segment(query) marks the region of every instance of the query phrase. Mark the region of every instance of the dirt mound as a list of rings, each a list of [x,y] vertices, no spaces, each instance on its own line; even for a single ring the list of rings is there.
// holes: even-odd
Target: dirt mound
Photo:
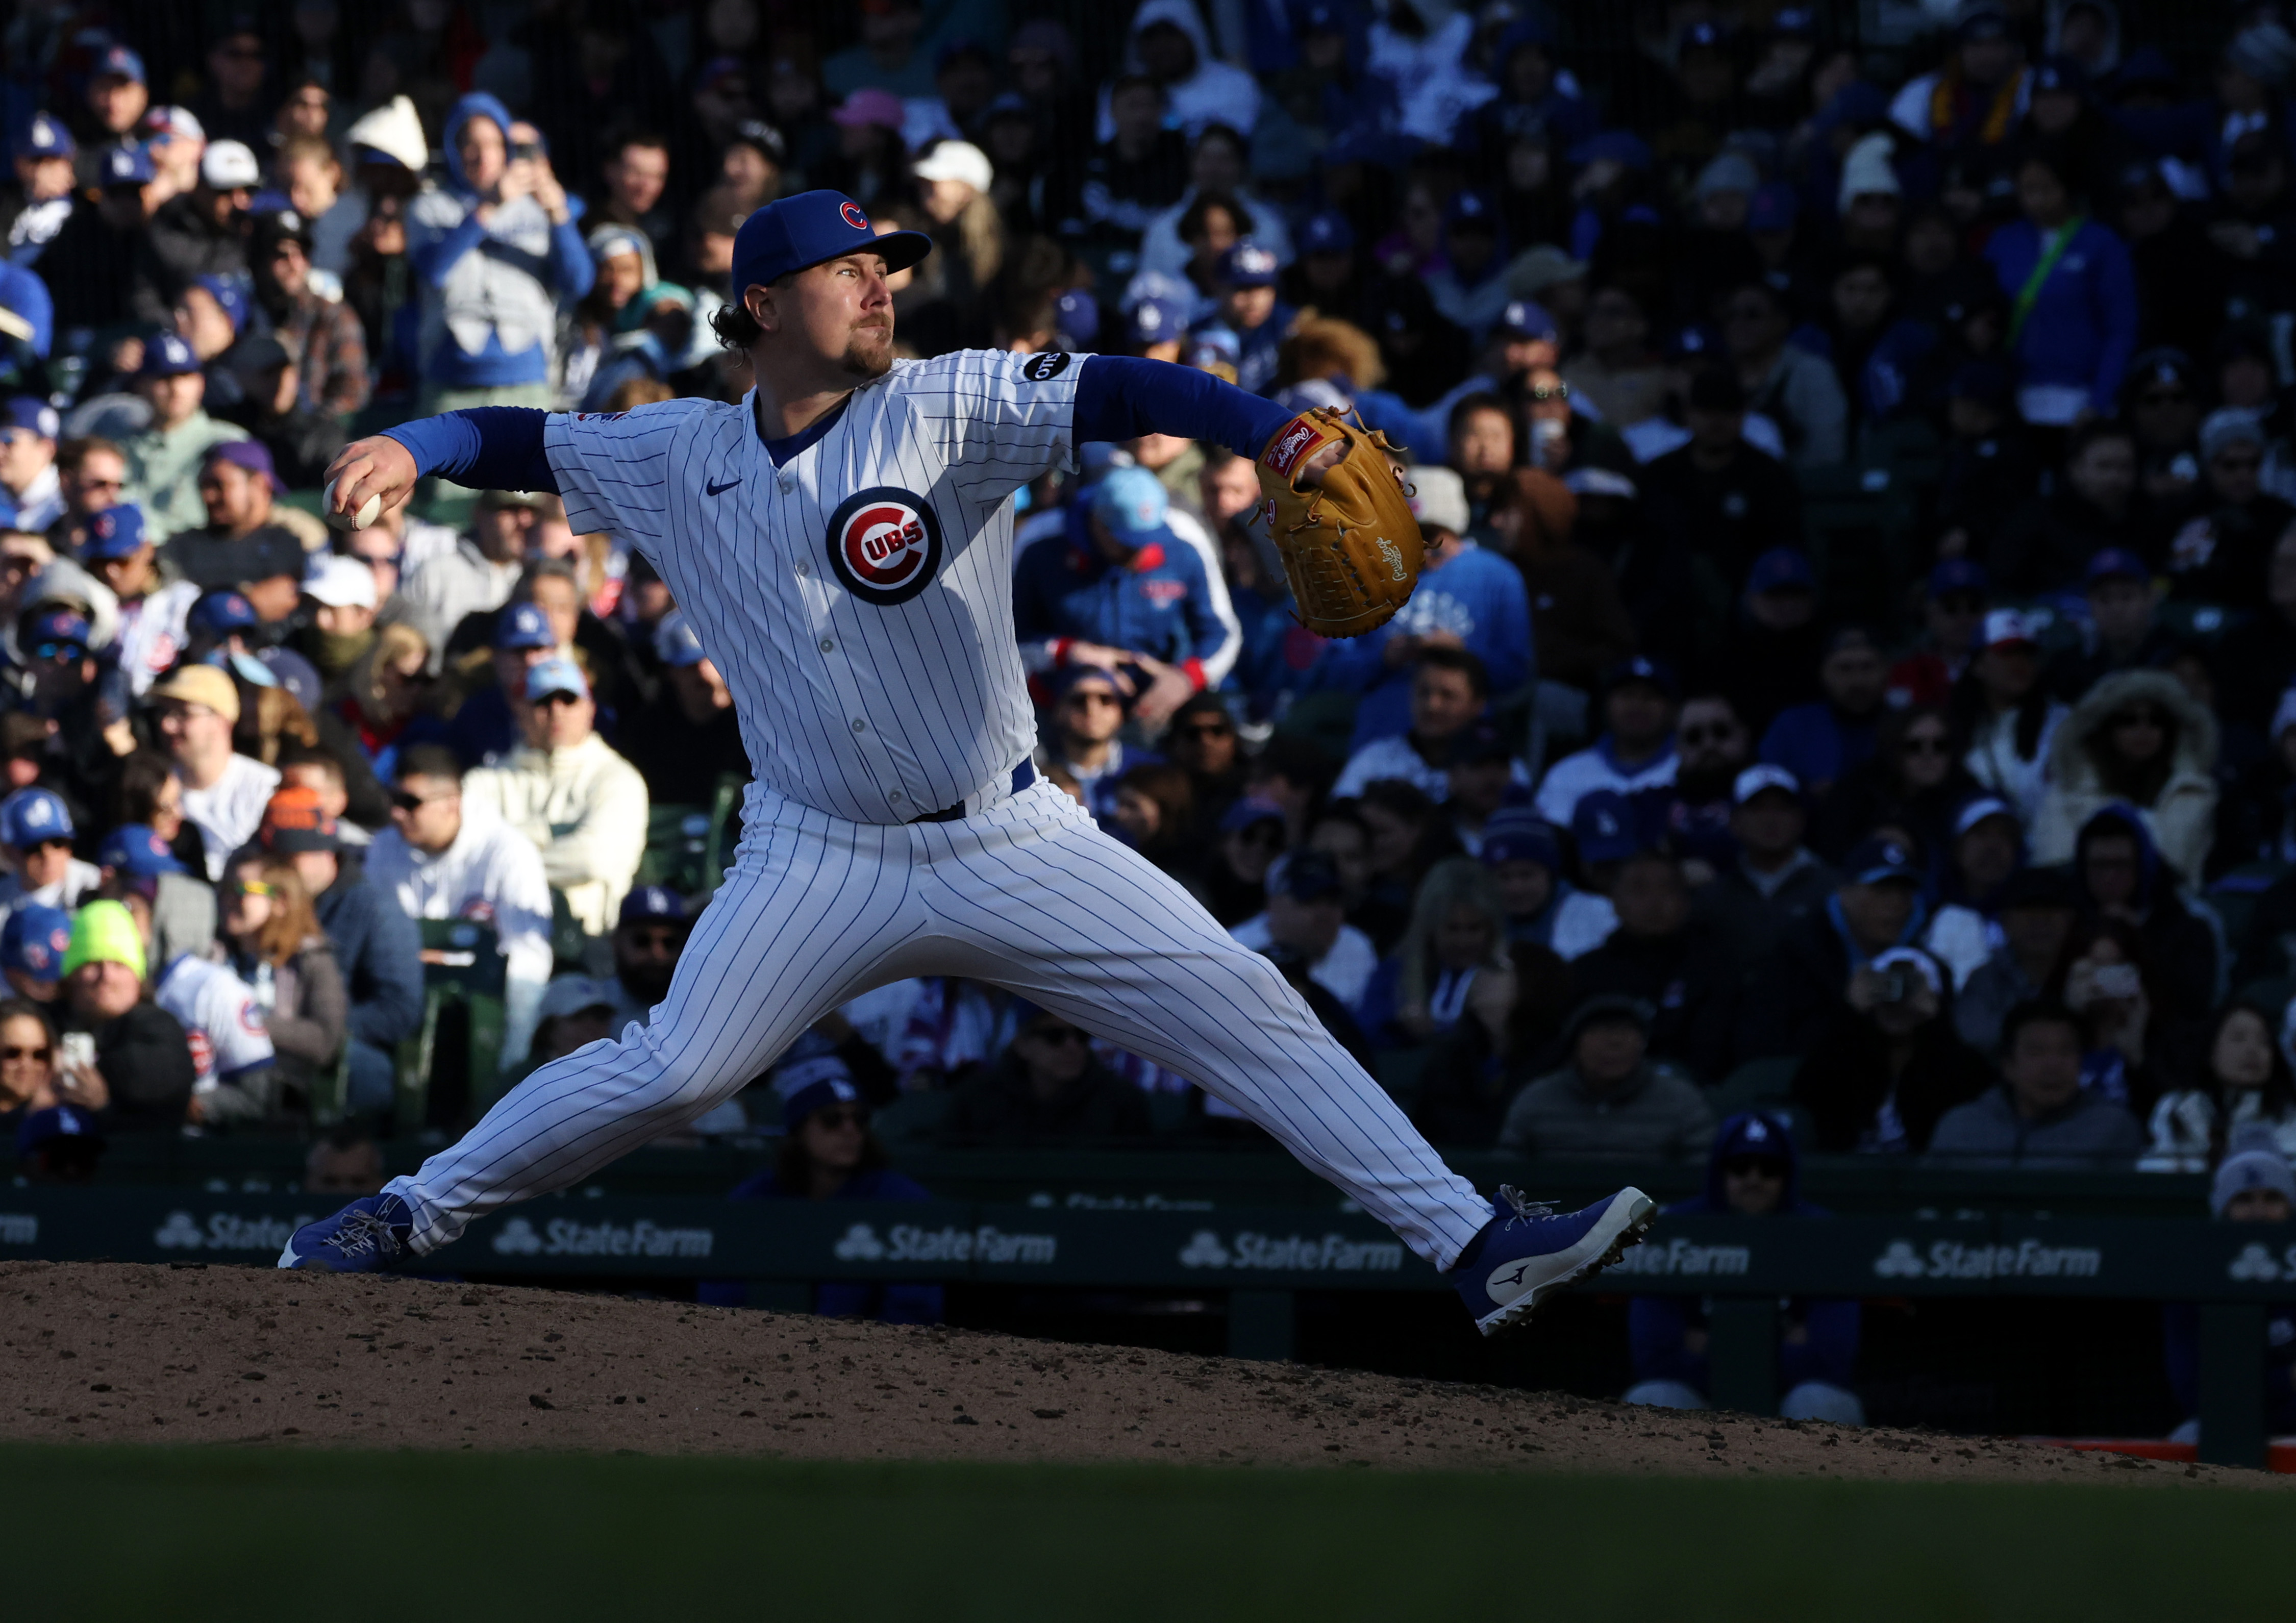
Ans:
[[[803,1458],[938,1457],[1350,1465],[2048,1480],[2095,1477],[2278,1481],[2252,1473],[2163,1467],[2029,1445],[1648,1410],[1517,1391],[1272,1365],[530,1290],[218,1266],[0,1263],[0,1439],[217,1442],[750,1453]]]

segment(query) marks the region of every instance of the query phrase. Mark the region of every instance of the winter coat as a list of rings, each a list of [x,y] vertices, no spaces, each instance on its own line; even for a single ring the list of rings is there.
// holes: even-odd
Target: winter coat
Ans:
[[[1792,1083],[1792,1096],[1810,1118],[1816,1147],[1829,1153],[1898,1150],[1917,1152],[1925,1148],[1939,1119],[1949,1109],[1980,1096],[1994,1080],[1991,1066],[1962,1041],[1942,1012],[1913,1032],[1906,1062],[1893,1080],[1889,1072],[1889,1039],[1871,1019],[1844,1008],[1805,1054]]]
[[[2079,1092],[2065,1106],[2031,1121],[2019,1115],[2005,1085],[1945,1113],[1931,1140],[1930,1157],[1941,1164],[1959,1168],[2099,1168],[2133,1161],[2144,1144],[2144,1131],[2127,1110],[2092,1091]]]
[[[349,998],[348,1027],[351,1037],[386,1049],[414,1032],[421,1023],[424,998],[418,934],[411,920],[392,898],[367,881],[357,859],[345,854],[337,880],[314,900],[318,918],[332,944]]]
[[[2135,348],[2139,316],[2133,265],[2125,244],[2111,230],[2085,220],[2039,288],[2013,348],[2023,386],[2075,386],[2087,391],[2090,408],[2107,416],[2116,412],[2118,392]],[[2012,301],[2016,300],[2046,250],[2043,233],[2021,218],[2000,227],[1988,242],[1985,257],[1993,266],[2002,291]]]
[[[496,97],[479,92],[458,100],[447,119],[440,147],[450,184],[418,194],[407,209],[407,256],[421,290],[420,363],[424,382],[439,389],[540,383],[550,378],[559,299],[577,300],[590,291],[595,271],[578,225],[571,220],[554,225],[531,195],[504,204],[483,224],[478,217],[479,200],[463,174],[457,142],[463,127],[474,117],[490,118],[507,134],[512,118]]]
[[[1528,1083],[1508,1105],[1498,1138],[1498,1147],[1532,1155],[1629,1158],[1640,1160],[1685,1159],[1703,1148],[1713,1127],[1713,1112],[1702,1089],[1671,1069],[1645,1062],[1632,1076],[1607,1089],[1591,1088],[1571,1065]]]
[[[502,765],[466,774],[463,788],[465,807],[484,807],[528,837],[541,852],[545,874],[553,887],[565,893],[570,913],[592,936],[610,934],[644,851],[650,806],[645,783],[628,762],[594,733],[577,745],[554,750],[519,749]]]
[[[2213,839],[2218,791],[2214,778],[2219,737],[2214,716],[2192,698],[2181,681],[2164,672],[2131,670],[2100,681],[2055,731],[2047,748],[2046,783],[2031,830],[2032,860],[2051,866],[2070,860],[2079,829],[2108,804],[2125,799],[2104,787],[2092,753],[2114,714],[2135,701],[2149,702],[2176,718],[2177,735],[2169,777],[2150,804],[2136,807],[2161,857],[2185,883],[2199,883]]]

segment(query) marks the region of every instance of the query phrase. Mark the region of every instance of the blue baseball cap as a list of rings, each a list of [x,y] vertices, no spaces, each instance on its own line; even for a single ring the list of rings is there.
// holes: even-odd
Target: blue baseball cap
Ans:
[[[1927,581],[1927,594],[1932,601],[1956,594],[1968,594],[1983,598],[1988,592],[1989,583],[1983,567],[1972,560],[1961,556],[1940,559],[1933,567]]]
[[[1737,775],[1733,783],[1732,805],[1741,807],[1760,794],[1774,791],[1785,793],[1800,803],[1801,793],[1800,784],[1795,775],[1785,767],[1761,762],[1745,768]]]
[[[492,646],[500,651],[555,648],[558,641],[545,613],[531,602],[508,605],[497,619]]]
[[[1285,824],[1287,819],[1283,809],[1271,801],[1246,796],[1233,803],[1221,816],[1218,826],[1221,833],[1235,832],[1267,822]]]
[[[1266,877],[1266,891],[1270,896],[1283,896],[1300,902],[1309,903],[1341,898],[1345,884],[1332,858],[1323,851],[1304,848],[1278,856],[1270,865]]]
[[[590,698],[589,686],[578,664],[571,659],[554,656],[538,662],[527,672],[526,698],[531,703],[558,693],[570,694],[579,699]]]
[[[1723,341],[1718,331],[1708,324],[1693,323],[1678,327],[1671,335],[1664,351],[1668,359],[1678,363],[1701,363],[1723,353]]]
[[[1604,696],[1624,685],[1639,683],[1656,687],[1669,698],[1678,697],[1678,681],[1671,667],[1662,661],[1644,656],[1637,655],[1618,663],[1603,674],[1602,686]]]
[[[1559,340],[1559,328],[1550,313],[1541,305],[1533,300],[1511,300],[1504,308],[1494,331],[1507,337],[1526,340]]]
[[[618,913],[618,926],[652,922],[685,922],[687,916],[684,899],[676,892],[660,885],[643,885],[633,888],[626,896]]]
[[[1089,510],[1118,540],[1138,546],[1164,534],[1169,497],[1159,479],[1143,468],[1130,467],[1115,469],[1093,490]]]
[[[1054,328],[1057,347],[1072,353],[1092,353],[1100,335],[1101,316],[1098,300],[1087,291],[1072,288],[1062,293],[1054,302]]]
[[[1480,857],[1487,865],[1496,866],[1515,861],[1529,861],[1546,867],[1551,873],[1561,873],[1562,864],[1559,847],[1553,830],[1542,820],[1524,810],[1503,809],[1487,820]]]
[[[1462,190],[1455,193],[1446,211],[1445,223],[1447,231],[1455,232],[1463,227],[1495,234],[1499,228],[1496,210],[1488,197],[1480,191]]]
[[[2152,572],[2140,557],[2128,548],[2105,547],[2092,555],[2084,570],[2084,585],[2092,586],[2105,578],[2124,578],[2150,582]]]
[[[70,158],[76,155],[76,143],[67,126],[49,113],[44,111],[34,114],[20,149],[20,155],[35,158]]]
[[[61,419],[55,408],[44,399],[32,395],[18,395],[8,399],[4,407],[4,424],[5,428],[26,430],[49,439],[55,439],[60,433]]]
[[[59,1104],[28,1112],[20,1122],[15,1134],[15,1151],[19,1158],[29,1159],[60,1139],[82,1138],[93,1146],[101,1147],[104,1138],[94,1117],[78,1106]]]
[[[1842,871],[1856,883],[1904,882],[1918,886],[1923,884],[1926,877],[1906,846],[1893,839],[1874,837],[1861,841],[1849,851]]]
[[[139,84],[146,82],[146,70],[143,61],[137,53],[124,45],[113,45],[96,59],[90,70],[90,78],[111,76],[122,78]]]
[[[1297,239],[1296,246],[1300,255],[1350,252],[1356,244],[1356,234],[1351,224],[1345,215],[1334,209],[1326,209],[1315,215],[1307,222]]]
[[[111,832],[99,847],[96,858],[98,866],[140,878],[184,873],[188,870],[150,826],[140,824],[126,824]]]
[[[241,592],[227,589],[210,591],[195,601],[187,616],[187,625],[191,630],[209,632],[220,636],[255,627],[260,622],[249,600]]]
[[[1778,591],[1814,591],[1816,584],[1815,570],[1808,556],[1797,548],[1781,546],[1770,549],[1758,557],[1749,570],[1748,593],[1758,594]]]
[[[1223,256],[1215,281],[1242,289],[1271,286],[1276,282],[1280,266],[1272,250],[1247,240],[1235,244]]]
[[[53,657],[52,644],[71,644],[84,656],[92,637],[91,625],[86,617],[70,607],[57,606],[46,610],[29,620],[20,629],[20,643],[33,658]],[[52,652],[44,655],[44,648]]]
[[[244,324],[249,307],[249,291],[246,283],[236,277],[211,275],[203,275],[193,278],[192,284],[208,292],[216,301],[231,324],[235,336]]]
[[[783,1069],[796,1070],[828,1070],[833,1066],[835,1074],[824,1075],[799,1087],[786,1097],[783,1110],[783,1131],[794,1134],[811,1116],[821,1110],[836,1104],[857,1104],[867,1109],[865,1101],[841,1060],[833,1055],[823,1055]]]
[[[1187,309],[1179,300],[1160,297],[1151,297],[1140,300],[1131,310],[1128,330],[1129,341],[1136,346],[1176,340],[1184,336],[1187,322]]]
[[[127,143],[108,148],[103,154],[100,168],[99,183],[108,188],[140,185],[150,183],[155,176],[155,169],[148,151],[140,144]]]
[[[1581,861],[1589,865],[1622,861],[1642,849],[1643,843],[1636,832],[1631,806],[1624,795],[1611,790],[1596,790],[1581,796],[1572,812],[1571,831]]]
[[[1577,144],[1568,155],[1570,161],[1582,167],[1598,161],[1615,161],[1632,170],[1647,171],[1652,165],[1653,160],[1650,146],[1638,135],[1628,130],[1604,130],[1589,135]]]
[[[913,266],[931,250],[931,238],[913,230],[877,235],[863,206],[842,193],[822,188],[783,198],[754,211],[736,231],[730,283],[737,304],[750,285],[767,285],[783,276],[836,258],[865,250],[882,255],[889,273]]]
[[[0,929],[0,969],[15,971],[41,984],[54,984],[61,980],[63,957],[69,947],[71,920],[62,909],[29,902],[12,913]]]
[[[62,798],[48,789],[32,787],[19,791],[0,803],[0,841],[20,849],[29,849],[47,840],[70,840],[76,833],[70,812]]]
[[[655,652],[665,665],[675,668],[687,668],[701,664],[708,656],[690,622],[680,611],[671,611],[657,626],[654,637]]]
[[[137,376],[146,378],[174,376],[201,371],[201,362],[189,342],[175,332],[161,332],[148,340]]]
[[[1063,699],[1076,688],[1088,681],[1096,681],[1104,684],[1121,704],[1123,697],[1123,684],[1114,672],[1103,666],[1088,663],[1072,663],[1060,666],[1049,684],[1054,700]]]

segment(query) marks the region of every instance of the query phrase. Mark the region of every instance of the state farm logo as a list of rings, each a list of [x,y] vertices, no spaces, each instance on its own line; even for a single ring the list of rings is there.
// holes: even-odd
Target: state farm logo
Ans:
[[[1052,1234],[1011,1233],[986,1225],[972,1231],[947,1225],[936,1230],[911,1225],[896,1225],[882,1238],[872,1223],[855,1223],[831,1246],[832,1258],[841,1262],[988,1263],[992,1264],[1050,1265],[1057,1258],[1058,1238]]]
[[[2228,1265],[2226,1276],[2234,1281],[2243,1283],[2266,1283],[2296,1277],[2296,1246],[2291,1246],[2276,1255],[2266,1245],[2251,1242]]]
[[[881,607],[906,602],[922,591],[939,568],[943,548],[941,530],[932,510],[922,498],[898,488],[881,487],[862,490],[847,498],[834,512],[827,527],[830,564],[839,579],[856,597]]]
[[[2030,1238],[2014,1244],[1969,1244],[1943,1239],[1931,1243],[1924,1255],[1909,1241],[1892,1240],[1872,1265],[1874,1275],[1884,1279],[2099,1278],[2102,1271],[2102,1250],[2095,1247],[2051,1246]]]
[[[660,1258],[709,1258],[714,1250],[714,1230],[663,1226],[644,1218],[630,1225],[608,1222],[592,1225],[568,1218],[551,1218],[538,1234],[528,1218],[518,1217],[509,1219],[493,1239],[492,1248],[496,1254],[506,1257],[551,1256]]]
[[[1214,1230],[1197,1230],[1176,1257],[1185,1268],[1207,1269],[1335,1272],[1394,1272],[1403,1267],[1404,1253],[1400,1243],[1390,1241],[1357,1242],[1340,1234],[1275,1235],[1245,1230],[1226,1239]]]
[[[210,1212],[202,1226],[188,1210],[172,1210],[152,1236],[154,1245],[162,1250],[274,1251],[283,1249],[297,1229],[316,1221],[315,1215],[299,1213],[285,1218],[266,1215],[251,1217],[230,1212]]]

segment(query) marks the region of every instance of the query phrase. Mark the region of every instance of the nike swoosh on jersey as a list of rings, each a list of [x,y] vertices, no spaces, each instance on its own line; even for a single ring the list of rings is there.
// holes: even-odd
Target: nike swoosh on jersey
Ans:
[[[739,477],[721,484],[705,483],[705,493],[713,496],[742,482]]]

